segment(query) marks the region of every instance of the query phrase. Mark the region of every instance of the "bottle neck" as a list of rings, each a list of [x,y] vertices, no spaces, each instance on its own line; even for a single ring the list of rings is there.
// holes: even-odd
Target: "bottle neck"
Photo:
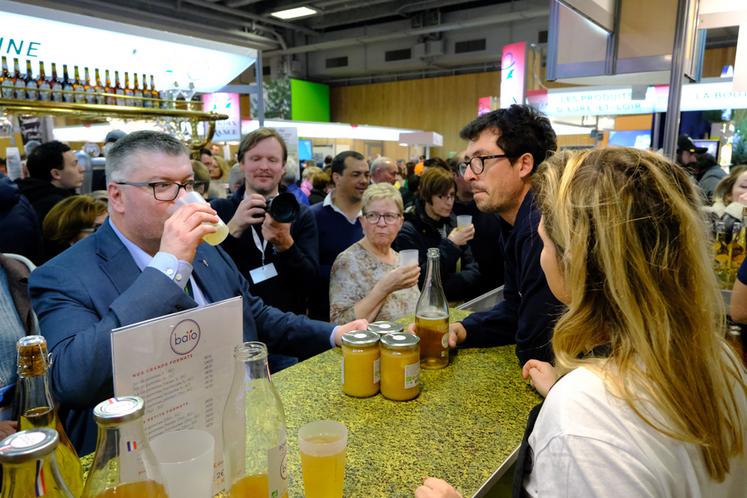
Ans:
[[[426,286],[434,285],[433,286],[441,287],[440,269],[440,254],[435,254],[433,255],[429,254],[427,258],[427,263],[426,276],[424,282]]]
[[[20,393],[19,414],[25,416],[34,414],[39,415],[53,409],[54,405],[53,399],[50,392],[48,376],[48,371],[45,369],[43,373],[39,375],[31,375],[27,376],[23,375],[19,377]]]

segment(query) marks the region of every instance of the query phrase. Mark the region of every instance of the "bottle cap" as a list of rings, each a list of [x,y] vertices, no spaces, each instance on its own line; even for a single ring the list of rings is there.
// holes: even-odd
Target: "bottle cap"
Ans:
[[[381,342],[387,349],[408,349],[417,346],[419,343],[420,339],[417,335],[408,333],[395,333],[393,334],[388,334],[381,337]]]
[[[22,337],[16,342],[17,354],[17,372],[19,376],[35,376],[42,375],[48,367],[47,343],[45,338],[40,335],[31,335]]]
[[[380,335],[384,335],[390,333],[402,332],[404,329],[403,325],[395,322],[383,321],[377,321],[368,324],[368,330],[378,333]]]
[[[143,399],[137,396],[123,396],[110,398],[96,405],[93,411],[94,418],[97,424],[102,425],[118,425],[142,417],[144,413],[144,403]]]
[[[35,459],[39,459],[49,454],[55,450],[58,444],[59,439],[56,431],[48,428],[41,428],[17,432],[0,441],[0,463],[21,463]]]
[[[342,344],[348,346],[373,346],[379,342],[379,334],[369,330],[353,330],[342,335],[341,340]]]

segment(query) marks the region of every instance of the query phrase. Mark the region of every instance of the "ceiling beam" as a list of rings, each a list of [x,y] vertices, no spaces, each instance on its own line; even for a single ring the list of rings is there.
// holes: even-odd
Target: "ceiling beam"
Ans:
[[[270,57],[280,55],[288,55],[335,49],[362,44],[370,44],[442,32],[446,32],[466,28],[501,24],[528,19],[549,16],[549,8],[537,8],[477,17],[472,19],[443,23],[439,25],[415,29],[401,30],[379,35],[372,35],[355,37],[329,41],[289,48],[285,50],[276,50],[265,52],[265,56]]]
[[[290,30],[300,32],[312,36],[318,36],[319,33],[304,27],[287,22],[272,19],[268,16],[253,14],[242,10],[236,9],[221,5],[211,3],[206,0],[177,0],[181,2],[187,3],[208,9],[236,16],[242,18],[252,20],[261,23],[284,28]]]

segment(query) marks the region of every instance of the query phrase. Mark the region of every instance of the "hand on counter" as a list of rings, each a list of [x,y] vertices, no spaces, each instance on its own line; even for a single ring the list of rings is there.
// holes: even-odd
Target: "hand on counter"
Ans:
[[[457,492],[454,488],[445,481],[440,479],[430,477],[425,479],[423,484],[415,490],[415,498],[462,498],[462,495]]]
[[[467,332],[463,325],[460,322],[450,323],[449,330],[449,337],[448,341],[451,348],[456,348],[458,344],[461,344],[466,338]]]
[[[341,346],[341,339],[342,335],[348,332],[355,330],[366,330],[368,327],[368,321],[365,319],[358,319],[336,327],[334,341],[336,346]]]
[[[554,368],[550,363],[532,359],[526,362],[522,369],[522,375],[524,379],[531,378],[531,383],[541,396],[545,397],[558,378]]]
[[[1,440],[17,431],[17,421],[0,421],[0,440]]]

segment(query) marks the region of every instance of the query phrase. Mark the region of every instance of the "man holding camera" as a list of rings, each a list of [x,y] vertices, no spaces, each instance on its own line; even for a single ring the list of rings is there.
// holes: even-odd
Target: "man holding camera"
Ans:
[[[287,149],[284,140],[273,128],[260,128],[245,136],[239,145],[238,160],[245,177],[244,185],[229,198],[213,200],[212,206],[228,226],[230,234],[221,245],[235,262],[239,270],[249,282],[252,294],[262,298],[265,303],[284,311],[305,314],[307,309],[308,286],[303,283],[313,281],[319,273],[318,240],[315,218],[306,206],[299,205],[292,194],[283,193],[284,188],[280,184],[287,159]]]

